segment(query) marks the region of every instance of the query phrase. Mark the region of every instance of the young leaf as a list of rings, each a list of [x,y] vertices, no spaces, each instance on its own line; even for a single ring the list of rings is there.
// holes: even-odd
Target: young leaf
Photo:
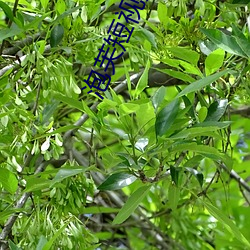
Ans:
[[[120,189],[131,184],[132,183],[136,180],[136,177],[133,175],[127,173],[121,172],[113,174],[106,179],[98,188],[100,190],[115,190]]]
[[[179,103],[178,99],[174,99],[173,101],[160,111],[158,115],[156,117],[155,128],[156,132],[156,136],[161,136],[166,133],[171,126],[174,122],[178,113],[179,107]]]
[[[149,185],[144,185],[136,190],[128,199],[117,215],[112,223],[113,224],[120,224],[126,220],[134,211],[135,210],[146,195],[148,192],[151,186]]]
[[[56,47],[61,41],[63,37],[64,33],[64,29],[62,25],[60,24],[57,25],[52,29],[50,39],[50,43],[51,47]]]
[[[207,76],[210,75],[220,69],[220,68],[223,64],[224,61],[225,51],[221,49],[218,49],[209,54],[205,61],[205,72]]]

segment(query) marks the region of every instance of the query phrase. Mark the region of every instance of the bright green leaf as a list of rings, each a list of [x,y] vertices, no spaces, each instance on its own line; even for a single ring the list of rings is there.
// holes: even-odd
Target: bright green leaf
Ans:
[[[0,168],[0,182],[5,189],[12,194],[14,194],[16,191],[18,187],[18,181],[16,177],[12,172],[7,169],[3,168]]]

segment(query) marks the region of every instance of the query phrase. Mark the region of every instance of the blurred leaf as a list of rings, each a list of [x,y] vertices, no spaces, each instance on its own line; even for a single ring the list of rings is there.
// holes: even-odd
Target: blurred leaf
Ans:
[[[16,245],[10,240],[8,241],[10,249],[11,250],[23,250],[20,248]]]
[[[60,24],[59,24],[55,26],[54,27],[51,32],[50,41],[50,43],[51,47],[55,47],[60,43],[63,38],[64,32],[64,27]]]
[[[206,118],[204,122],[213,121],[219,121],[220,119],[224,114],[226,110],[228,104],[228,100],[226,99],[221,99],[223,100],[216,101],[210,105],[208,109],[208,113]]]
[[[14,17],[13,13],[11,9],[7,4],[2,1],[0,1],[0,8],[2,8],[6,16],[12,21],[14,21]]]
[[[175,99],[164,108],[160,111],[156,117],[155,126],[156,136],[161,136],[165,134],[169,129],[174,122],[178,113],[179,107],[179,103],[178,99]]]
[[[231,220],[220,210],[211,204],[200,199],[202,201],[206,208],[212,216],[216,218],[219,222],[221,222],[228,231],[232,233],[232,235],[236,237],[239,240],[246,246],[249,248],[250,248],[250,243],[240,231],[237,227],[232,220]]]
[[[54,242],[65,229],[68,225],[70,223],[68,222],[69,223],[63,222],[65,223],[60,229],[56,231],[51,239],[46,243],[42,249],[43,250],[47,250],[51,249],[52,246]]]
[[[49,188],[51,184],[51,180],[46,179],[41,177],[33,176],[29,177],[26,177],[26,187],[24,191],[24,192],[28,192],[42,190]]]
[[[144,185],[136,190],[133,194],[131,194],[126,202],[117,215],[113,221],[112,224],[120,224],[126,220],[134,211],[138,206],[146,195],[151,187],[150,185]]]
[[[98,188],[100,190],[117,190],[129,185],[134,182],[137,178],[133,175],[124,172],[121,172],[113,174],[106,179]]]
[[[186,167],[185,169],[193,175],[195,176],[195,177],[198,181],[201,187],[202,187],[204,181],[204,177],[202,173],[193,168]]]
[[[244,4],[245,5],[249,4],[250,1],[248,0],[233,0],[232,4]]]
[[[16,177],[12,172],[7,169],[3,168],[0,168],[0,182],[5,189],[12,194],[14,194],[16,191],[18,187],[18,181]]]
[[[110,213],[114,213],[119,212],[120,209],[111,207],[94,206],[89,206],[91,207],[82,207],[80,212],[83,214],[99,214]]]
[[[37,250],[43,250],[43,248],[48,241],[47,240],[45,236],[43,235],[41,235],[37,246],[36,249]]]
[[[144,71],[141,76],[137,84],[134,95],[135,97],[136,99],[142,91],[147,87],[148,83],[148,72],[150,65],[150,61],[148,60]]]
[[[168,203],[170,208],[174,211],[177,209],[178,202],[180,197],[180,189],[172,182],[169,187],[168,192]]]

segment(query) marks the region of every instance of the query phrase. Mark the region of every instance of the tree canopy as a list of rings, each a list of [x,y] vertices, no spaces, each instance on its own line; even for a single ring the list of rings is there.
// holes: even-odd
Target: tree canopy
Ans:
[[[250,249],[250,171],[249,167],[250,155],[250,77],[249,73],[250,41],[250,25],[249,0],[218,1],[214,0],[121,0],[56,0],[8,0],[0,2],[0,133],[0,249],[20,250],[25,249],[43,250],[54,249],[140,249],[176,249],[185,250],[202,249],[239,250]]]

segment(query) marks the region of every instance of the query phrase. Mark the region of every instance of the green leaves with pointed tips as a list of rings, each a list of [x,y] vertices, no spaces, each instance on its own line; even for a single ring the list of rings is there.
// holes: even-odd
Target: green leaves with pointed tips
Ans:
[[[51,32],[50,41],[50,43],[51,47],[56,47],[61,41],[63,37],[64,33],[64,29],[62,25],[60,24],[59,24],[55,26],[54,27]]]
[[[136,179],[137,178],[133,175],[127,173],[121,172],[113,174],[106,179],[98,188],[100,190],[117,190],[129,185],[135,181]]]
[[[179,103],[178,99],[174,99],[171,103],[169,103],[166,107],[162,109],[156,117],[155,127],[156,135],[157,136],[161,136],[165,134],[167,132],[174,122],[178,113],[179,107]]]
[[[134,211],[138,206],[143,199],[147,194],[151,186],[149,185],[144,185],[136,190],[128,199],[124,206],[121,209],[117,215],[112,223],[113,224],[120,224],[126,220]]]

